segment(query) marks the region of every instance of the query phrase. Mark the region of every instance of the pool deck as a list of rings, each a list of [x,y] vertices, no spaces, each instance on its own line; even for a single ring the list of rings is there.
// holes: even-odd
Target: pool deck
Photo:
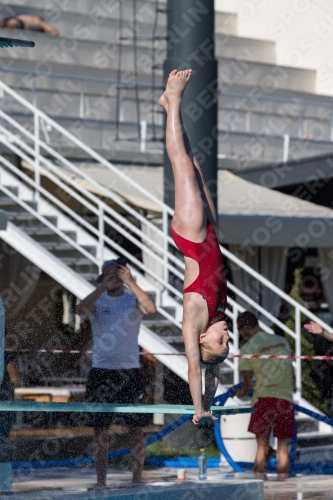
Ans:
[[[13,478],[13,491],[0,493],[0,499],[21,500],[63,499],[70,500],[106,499],[114,500],[118,499],[129,500],[160,499],[187,498],[195,499],[208,498],[213,500],[222,498],[226,500],[237,498],[243,498],[247,500],[298,500],[333,499],[333,476],[304,476],[292,478],[281,482],[277,481],[274,475],[270,475],[264,483],[264,498],[262,494],[262,483],[254,478],[253,474],[235,474],[226,472],[221,469],[208,469],[208,481],[204,482],[197,480],[197,469],[187,469],[186,474],[186,481],[181,483],[177,482],[177,469],[162,468],[144,472],[144,485],[132,485],[131,480],[131,472],[112,469],[108,470],[107,480],[108,488],[103,491],[94,490],[95,473],[92,468],[61,468],[54,469],[15,471]]]

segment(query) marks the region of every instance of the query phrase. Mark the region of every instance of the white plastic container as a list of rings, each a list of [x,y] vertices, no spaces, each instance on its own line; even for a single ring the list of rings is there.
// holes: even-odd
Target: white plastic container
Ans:
[[[247,431],[251,415],[252,414],[240,414],[238,415],[222,416],[220,425],[222,437],[226,448],[232,459],[238,462],[254,462],[257,449],[257,444],[255,435]],[[222,462],[225,463],[224,457],[222,457]]]

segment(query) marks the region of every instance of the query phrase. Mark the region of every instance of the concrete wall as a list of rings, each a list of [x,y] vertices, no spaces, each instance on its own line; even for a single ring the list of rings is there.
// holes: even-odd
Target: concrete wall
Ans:
[[[332,10],[332,2],[325,0],[312,1],[268,0],[257,2],[245,2],[241,0],[216,0],[215,9],[237,14],[238,35],[276,41],[277,59],[277,64],[317,70],[316,93],[333,95],[332,37],[333,33]]]

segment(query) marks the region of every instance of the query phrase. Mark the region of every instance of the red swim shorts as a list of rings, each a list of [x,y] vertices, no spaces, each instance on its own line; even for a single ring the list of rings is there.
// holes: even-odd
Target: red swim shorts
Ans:
[[[258,436],[269,436],[273,427],[274,430],[274,437],[281,439],[287,439],[295,437],[295,426],[294,407],[293,403],[283,399],[264,397],[266,398],[259,398],[258,402],[254,405],[255,412],[252,414],[249,426],[248,431]]]

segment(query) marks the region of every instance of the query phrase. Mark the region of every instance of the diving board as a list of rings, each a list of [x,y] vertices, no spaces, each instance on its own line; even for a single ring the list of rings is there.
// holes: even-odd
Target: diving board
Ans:
[[[10,38],[0,37],[0,48],[20,47],[27,47],[31,48],[35,47],[35,43],[32,41],[30,41],[19,39]]]
[[[0,401],[0,411],[31,412],[83,412],[121,413],[176,414],[190,415],[195,413],[193,405],[170,405],[166,404],[154,405],[113,404],[103,403],[70,403],[48,402],[20,401]],[[223,415],[228,415],[250,413],[254,412],[253,408],[244,406],[230,406],[226,407],[218,406],[212,406],[210,411]]]

